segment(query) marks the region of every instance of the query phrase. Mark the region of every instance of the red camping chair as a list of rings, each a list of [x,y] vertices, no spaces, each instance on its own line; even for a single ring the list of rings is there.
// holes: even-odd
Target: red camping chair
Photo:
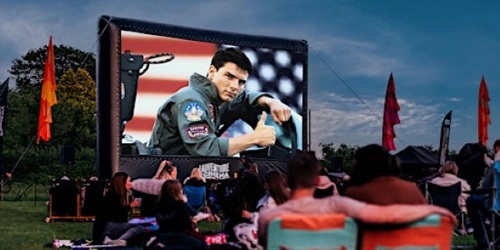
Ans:
[[[281,250],[304,249],[341,250],[355,250],[357,246],[357,234],[358,228],[357,224],[353,219],[341,214],[315,215],[291,214],[287,214],[271,221],[268,228],[267,245],[267,250]]]
[[[437,214],[432,214],[420,220],[409,224],[391,225],[363,225],[361,233],[361,250],[407,250],[419,249],[422,250],[447,250],[451,249],[451,245],[454,227],[452,219],[450,217]]]

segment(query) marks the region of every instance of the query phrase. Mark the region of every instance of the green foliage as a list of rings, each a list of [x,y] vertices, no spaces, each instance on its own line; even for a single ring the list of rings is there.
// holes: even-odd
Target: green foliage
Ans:
[[[321,147],[322,161],[321,159],[322,166],[327,167],[331,165],[333,157],[341,157],[343,164],[343,171],[349,172],[351,166],[351,162],[354,156],[355,151],[360,147],[356,146],[352,146],[344,144],[340,144],[339,148],[335,148],[334,143],[320,143],[319,146]]]
[[[56,79],[56,92],[58,103],[52,107],[52,114],[53,122],[51,126],[52,137],[49,142],[42,142],[38,145],[34,143],[38,128],[38,120],[41,85],[46,54],[47,46],[35,50],[31,50],[19,59],[15,59],[9,72],[16,78],[15,87],[9,90],[7,107],[5,119],[6,123],[5,134],[3,144],[3,163],[7,171],[12,171],[15,165],[14,181],[39,181],[61,176],[64,172],[75,178],[86,178],[96,174],[95,166],[96,158],[96,93],[95,74],[95,59],[93,54],[62,45],[54,47]],[[59,162],[60,154],[59,150],[61,146],[76,146],[76,164],[67,167]]]
[[[53,134],[58,136],[53,139],[53,143],[61,145],[74,145],[81,149],[86,147],[95,148],[96,128],[96,119],[95,115],[96,109],[96,86],[90,75],[84,69],[78,69],[76,72],[71,69],[63,74],[58,82],[57,95],[59,103],[54,108],[53,113],[58,115],[54,119]]]
[[[43,72],[47,51],[47,46],[34,50],[29,50],[26,55],[22,56],[22,58],[13,60],[13,65],[9,71],[9,73],[15,76],[16,84],[19,89],[29,89],[29,86],[37,86],[36,96],[40,96],[40,86],[43,76]],[[95,79],[95,67],[96,65],[94,55],[74,48],[63,45],[58,46],[54,46],[55,68],[56,82],[59,82],[59,78],[69,69],[83,68],[89,72],[93,79]]]

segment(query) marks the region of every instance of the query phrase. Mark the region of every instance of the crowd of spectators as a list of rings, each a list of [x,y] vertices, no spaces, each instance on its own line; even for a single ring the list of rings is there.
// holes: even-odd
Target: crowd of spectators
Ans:
[[[275,218],[287,213],[302,214],[319,214],[341,213],[365,223],[399,223],[413,221],[432,213],[438,213],[452,217],[456,221],[455,215],[444,208],[429,205],[425,196],[415,183],[400,178],[400,164],[397,158],[379,145],[372,144],[360,148],[355,152],[349,175],[350,179],[342,184],[346,188],[340,192],[335,178],[321,165],[314,152],[297,152],[289,162],[285,173],[273,169],[261,175],[257,163],[248,158],[242,158],[242,168],[231,183],[230,188],[225,187],[222,193],[216,194],[217,185],[204,178],[199,168],[194,167],[188,177],[181,182],[177,177],[176,166],[167,160],[162,162],[153,178],[137,179],[132,181],[126,173],[120,172],[116,173],[111,180],[109,188],[103,199],[94,224],[93,235],[94,243],[121,246],[133,244],[152,244],[156,247],[181,245],[189,249],[208,249],[206,237],[199,232],[197,223],[202,220],[219,221],[214,218],[221,218],[221,234],[225,235],[225,245],[229,242],[240,245],[247,249],[263,249],[267,239],[267,225]],[[439,174],[427,181],[446,187],[460,181],[463,193],[458,201],[466,211],[467,206],[474,228],[474,237],[478,243],[478,250],[487,245],[484,228],[488,206],[484,206],[484,199],[492,199],[486,195],[469,195],[470,187],[466,181],[457,177],[458,167],[454,161],[448,161],[439,169]],[[144,225],[128,222],[130,210],[139,207],[144,209],[144,200],[129,198],[131,192],[155,196],[151,203],[149,215],[154,217],[158,227],[153,235]],[[204,210],[191,206],[182,188],[187,185],[206,187],[206,201]],[[487,172],[482,183],[483,187],[489,183]],[[495,143],[495,152],[500,150],[500,140]],[[485,155],[485,164],[493,164],[493,160],[488,161]],[[500,156],[496,155],[495,160],[500,160]]]

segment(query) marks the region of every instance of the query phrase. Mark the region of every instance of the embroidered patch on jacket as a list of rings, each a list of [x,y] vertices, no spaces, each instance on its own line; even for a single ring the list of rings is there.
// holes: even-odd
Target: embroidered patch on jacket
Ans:
[[[204,113],[203,109],[200,103],[196,102],[190,102],[188,103],[187,103],[183,111],[188,121],[200,121]]]
[[[197,124],[195,125],[191,125],[186,128],[186,130],[188,137],[192,139],[196,139],[203,138],[209,135],[209,128],[207,124]]]

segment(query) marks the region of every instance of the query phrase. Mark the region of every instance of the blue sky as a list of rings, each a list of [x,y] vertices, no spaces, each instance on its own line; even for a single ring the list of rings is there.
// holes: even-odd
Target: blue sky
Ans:
[[[165,0],[137,1],[128,0],[48,1],[1,1],[0,6],[0,79],[6,79],[13,60],[22,56],[30,49],[36,49],[46,45],[51,34],[56,45],[63,44],[97,54],[97,21],[101,15],[106,15],[206,29],[307,40],[309,45],[309,107],[312,113],[311,129],[313,149],[318,149],[318,143],[358,145],[381,142],[381,121],[385,91],[390,73],[394,74],[396,93],[401,109],[400,113],[401,124],[396,126],[396,152],[410,145],[433,145],[436,149],[439,142],[441,121],[448,111],[453,110],[450,144],[451,149],[459,150],[465,143],[477,141],[477,105],[480,79],[484,75],[489,89],[491,118],[489,146],[500,136],[500,115],[495,112],[500,103],[495,96],[500,93],[500,2],[491,0],[479,1],[408,1],[404,0],[372,1],[347,0],[343,1],[326,0],[322,1],[169,1]]]

